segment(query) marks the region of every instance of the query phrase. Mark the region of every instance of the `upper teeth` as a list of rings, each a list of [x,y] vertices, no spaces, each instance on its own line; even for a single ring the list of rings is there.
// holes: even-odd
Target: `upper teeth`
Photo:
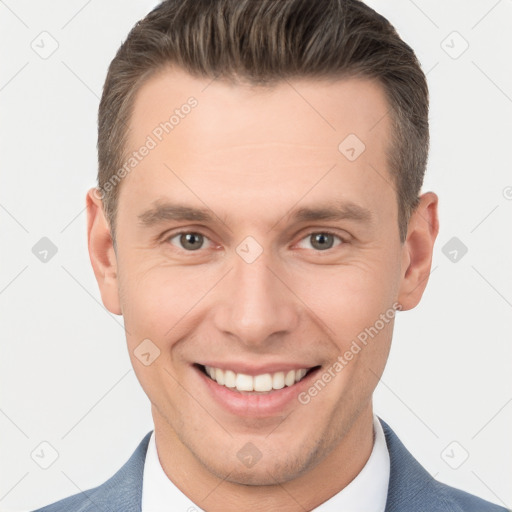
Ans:
[[[300,381],[307,373],[307,369],[291,370],[287,372],[282,371],[271,374],[269,373],[253,376],[213,367],[209,366],[205,366],[206,373],[219,384],[231,388],[235,388],[239,391],[253,391],[262,392],[269,391],[273,389],[278,390],[287,386],[291,386],[295,383]]]

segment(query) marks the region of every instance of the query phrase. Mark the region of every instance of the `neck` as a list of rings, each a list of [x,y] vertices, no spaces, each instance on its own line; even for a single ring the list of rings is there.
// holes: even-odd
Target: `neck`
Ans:
[[[245,485],[229,481],[229,474],[220,478],[207,469],[179,439],[173,429],[153,406],[152,412],[155,426],[155,437],[160,464],[168,478],[191,500],[200,507],[211,512],[228,512],[244,510],[261,511],[278,510],[282,512],[291,512],[311,510],[341,491],[360,473],[370,456],[374,443],[372,406],[371,401],[333,450],[316,466],[287,482],[261,486],[255,485]]]

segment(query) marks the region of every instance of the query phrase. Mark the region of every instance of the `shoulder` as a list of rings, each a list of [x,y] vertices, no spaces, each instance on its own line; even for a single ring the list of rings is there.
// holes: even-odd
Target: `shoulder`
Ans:
[[[426,471],[405,447],[388,424],[379,418],[384,430],[390,458],[390,477],[387,501],[385,512],[508,512],[506,508],[494,504],[475,496],[437,481]]]
[[[140,510],[142,490],[143,471],[148,444],[152,431],[145,436],[126,463],[107,481],[96,487],[76,494],[54,503],[38,509],[33,512],[90,512],[118,510],[125,512]]]
[[[445,503],[447,507],[446,509],[455,512],[509,512],[506,508],[489,502],[459,489],[454,488],[434,480],[433,489],[441,500]]]

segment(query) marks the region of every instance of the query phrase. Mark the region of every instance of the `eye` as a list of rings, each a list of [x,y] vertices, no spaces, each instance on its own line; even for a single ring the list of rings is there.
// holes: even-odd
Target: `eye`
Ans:
[[[167,241],[174,245],[179,244],[178,248],[184,249],[187,251],[195,251],[199,249],[203,248],[205,243],[211,243],[208,238],[199,233],[193,232],[182,232],[174,235],[168,238]],[[173,242],[177,239],[177,243]]]
[[[303,238],[299,244],[299,247],[307,249],[311,249],[312,248],[319,251],[324,251],[332,248],[345,242],[338,236],[328,232],[312,232],[307,237]],[[335,244],[336,238],[340,243]]]

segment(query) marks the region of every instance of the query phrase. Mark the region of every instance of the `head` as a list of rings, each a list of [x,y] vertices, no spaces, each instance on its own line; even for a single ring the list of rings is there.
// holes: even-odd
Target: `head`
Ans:
[[[428,92],[425,77],[411,48],[402,41],[388,21],[358,0],[260,0],[174,0],[163,2],[133,28],[110,65],[100,105],[98,143],[99,163],[98,188],[88,192],[89,251],[104,303],[111,312],[124,315],[129,350],[136,374],[152,403],[155,424],[212,474],[235,482],[261,485],[290,481],[326,460],[363,417],[368,421],[372,395],[389,353],[396,310],[416,307],[428,280],[433,244],[438,231],[436,195],[420,193],[428,152]],[[264,406],[222,394],[205,371],[205,365],[246,375],[272,374],[307,369],[305,378],[287,389],[291,398]],[[254,468],[240,463],[240,450],[250,442],[263,456]],[[216,370],[220,382],[229,377]]]

